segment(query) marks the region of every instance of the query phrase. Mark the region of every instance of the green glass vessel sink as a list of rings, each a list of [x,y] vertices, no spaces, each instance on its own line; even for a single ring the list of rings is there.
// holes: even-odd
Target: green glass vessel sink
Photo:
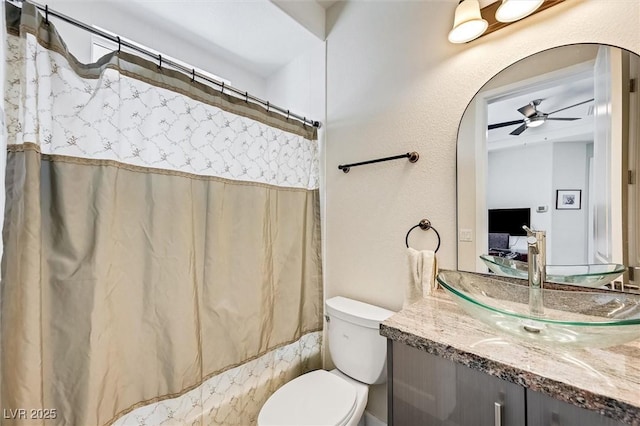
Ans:
[[[620,344],[640,338],[640,295],[606,290],[597,290],[573,291],[550,289],[537,290],[543,302],[543,313],[539,315],[531,314],[529,305],[530,289],[526,281],[519,284],[479,274],[457,271],[441,271],[436,278],[439,284],[452,295],[454,301],[471,316],[501,331],[527,340],[551,344],[563,344],[584,347],[606,347]]]
[[[546,281],[555,283],[594,288],[598,288],[612,281],[624,273],[626,269],[624,265],[616,264],[592,264],[588,265],[546,265]],[[481,255],[480,257],[490,270],[496,274],[504,276],[524,279],[528,279],[528,266],[526,262],[496,256],[486,255]]]

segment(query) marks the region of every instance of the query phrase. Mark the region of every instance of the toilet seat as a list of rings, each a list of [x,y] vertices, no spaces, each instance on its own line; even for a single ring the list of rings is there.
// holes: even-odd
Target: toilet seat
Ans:
[[[356,388],[352,385],[334,374],[324,370],[317,370],[301,376],[284,385],[269,398],[260,412],[258,419],[258,426],[280,426],[325,425],[343,426],[350,420],[356,408]]]

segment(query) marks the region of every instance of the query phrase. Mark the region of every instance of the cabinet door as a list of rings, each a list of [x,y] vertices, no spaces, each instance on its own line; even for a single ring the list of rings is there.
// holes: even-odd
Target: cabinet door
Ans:
[[[603,416],[597,412],[584,409],[556,399],[538,392],[527,390],[527,417],[529,425],[560,426],[620,426],[624,424]]]
[[[413,426],[417,425],[440,426],[491,426],[495,425],[512,426],[525,426],[525,388],[467,367],[397,342],[393,342],[390,357],[390,426]]]

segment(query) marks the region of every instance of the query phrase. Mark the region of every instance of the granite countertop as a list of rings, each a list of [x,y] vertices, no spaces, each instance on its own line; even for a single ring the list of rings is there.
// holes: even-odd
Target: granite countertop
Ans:
[[[444,290],[438,289],[434,295],[418,301],[381,323],[380,334],[390,339],[441,357],[586,409],[597,411],[606,416],[627,424],[640,425],[640,340],[617,346],[602,349],[590,348],[586,349],[566,348],[557,345],[553,347],[535,344],[505,335],[472,318],[459,308]]]

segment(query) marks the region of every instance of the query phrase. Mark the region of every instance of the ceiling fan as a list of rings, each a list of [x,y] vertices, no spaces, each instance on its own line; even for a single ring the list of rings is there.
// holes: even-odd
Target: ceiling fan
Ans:
[[[492,124],[488,125],[488,130],[519,124],[521,125],[511,132],[509,133],[512,135],[519,135],[525,131],[528,127],[537,127],[543,124],[548,120],[563,121],[571,121],[581,119],[579,118],[559,118],[549,117],[549,116],[558,112],[584,104],[592,101],[595,99],[591,99],[574,104],[549,113],[546,113],[538,110],[537,108],[544,99],[536,99],[517,110],[525,117],[524,119]]]

